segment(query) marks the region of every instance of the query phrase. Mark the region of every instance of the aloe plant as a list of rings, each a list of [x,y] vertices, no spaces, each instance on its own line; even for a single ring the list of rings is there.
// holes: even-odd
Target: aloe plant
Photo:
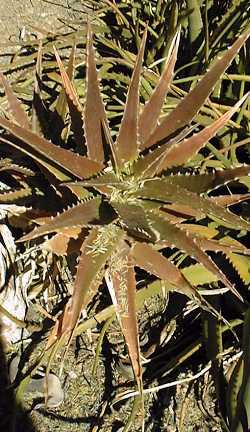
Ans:
[[[85,102],[83,106],[75,88],[73,76],[75,51],[74,45],[66,72],[56,48],[55,54],[59,69],[63,87],[55,105],[54,117],[60,124],[60,141],[65,140],[65,145],[72,142],[79,152],[62,147],[43,137],[37,104],[33,104],[32,123],[5,79],[1,79],[10,106],[5,118],[0,116],[0,125],[7,133],[2,133],[1,140],[22,152],[32,160],[41,174],[49,181],[65,208],[57,214],[36,217],[27,212],[27,217],[32,217],[37,227],[22,237],[20,242],[29,241],[52,234],[41,246],[59,255],[77,252],[79,257],[72,296],[68,302],[49,339],[48,346],[61,338],[71,340],[84,308],[89,304],[102,281],[106,281],[127,345],[136,380],[141,392],[143,387],[135,301],[136,285],[136,266],[166,282],[168,287],[195,299],[201,307],[215,312],[178,267],[165,256],[165,251],[174,247],[187,254],[236,295],[241,298],[237,290],[206,251],[221,251],[229,257],[233,255],[239,259],[250,251],[240,242],[228,237],[227,242],[216,239],[217,232],[206,231],[200,221],[214,220],[218,225],[248,232],[250,223],[226,208],[245,199],[246,195],[208,197],[209,192],[223,184],[248,175],[250,168],[244,165],[212,172],[199,173],[199,159],[194,173],[187,175],[185,171],[189,163],[231,118],[248,98],[247,93],[232,108],[207,126],[195,133],[192,123],[220,78],[250,35],[250,30],[246,31],[209,70],[198,83],[168,115],[161,116],[162,105],[172,82],[179,41],[179,31],[173,38],[162,74],[147,104],[140,106],[139,92],[144,52],[147,39],[147,29],[144,33],[128,90],[123,116],[118,133],[110,127],[102,98],[100,85],[96,68],[92,34],[89,25],[87,39]],[[35,95],[41,103],[41,94],[38,83],[41,76],[41,52],[38,61]],[[52,138],[59,141],[57,126]]]

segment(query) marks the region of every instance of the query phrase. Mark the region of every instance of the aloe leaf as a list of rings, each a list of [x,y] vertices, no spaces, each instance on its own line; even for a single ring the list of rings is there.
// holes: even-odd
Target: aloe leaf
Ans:
[[[9,191],[1,192],[0,195],[0,203],[8,203],[13,202],[26,197],[32,195],[32,190],[28,187],[13,191]]]
[[[136,304],[135,300],[136,294],[136,283],[133,262],[129,246],[124,241],[119,246],[108,270],[106,280],[116,311],[117,316],[119,321],[125,338],[134,373],[140,392],[142,393],[143,384],[142,381],[142,369],[140,359],[140,351],[139,344],[138,327],[136,315]]]
[[[136,264],[141,268],[163,280],[168,281],[172,285],[176,286],[176,291],[180,291],[190,297],[194,297],[196,294],[195,290],[184,277],[180,270],[159,252],[155,250],[149,245],[145,243],[136,243],[132,249],[132,253]]]
[[[121,220],[121,224],[128,230],[130,234],[139,238],[146,240],[154,241],[156,237],[150,226],[145,212],[142,206],[134,204],[127,203],[123,203],[112,201],[112,207],[114,208]]]
[[[21,174],[27,177],[32,176],[34,176],[35,173],[29,168],[12,163],[10,159],[4,158],[5,159],[0,159],[0,172],[6,171],[10,171],[16,173]]]
[[[189,93],[185,97],[177,106],[161,123],[150,136],[147,143],[145,145],[148,147],[164,139],[172,134],[172,133],[186,125],[187,123],[191,122],[212,91],[221,76],[228,67],[238,52],[250,35],[250,30],[248,29],[245,33],[238,37],[236,41],[225,53],[221,58],[219,58],[211,68],[198,83],[194,89]]]
[[[188,20],[189,24],[188,28],[189,32],[189,37],[191,44],[195,42],[199,38],[200,34],[203,29],[203,24],[201,16],[200,5],[200,1],[198,0],[187,0],[187,7],[192,11],[188,16]]]
[[[193,209],[198,211],[199,217],[203,214],[213,218],[219,219],[222,225],[228,226],[239,229],[244,229],[249,230],[250,226],[250,223],[241,218],[208,198],[202,197],[181,187],[171,182],[171,178],[164,180],[156,179],[145,181],[143,187],[133,194],[136,198],[141,198],[161,201],[166,203],[171,202],[178,204],[185,205]]]
[[[136,177],[151,177],[155,175],[156,167],[159,161],[166,149],[166,145],[155,149],[154,151],[150,152],[145,156],[141,155],[141,157],[134,163],[133,167],[133,171]],[[182,131],[174,138],[169,141],[167,149],[173,144],[177,144],[193,131],[195,127],[191,126],[192,127],[187,127]]]
[[[140,48],[128,91],[123,117],[117,138],[115,145],[118,160],[117,160],[120,170],[124,165],[125,163],[134,161],[138,155],[138,125],[139,103],[139,88],[142,65],[147,35],[147,28],[143,35]]]
[[[181,228],[181,224],[178,228],[161,217],[157,216],[152,213],[148,215],[148,219],[153,231],[158,238],[158,241],[164,241],[165,240],[170,247],[176,247],[181,250],[187,253],[197,261],[204,265],[207,269],[217,276],[224,284],[227,287],[238,297],[240,297],[234,286],[230,283],[226,277],[211,259],[196,243],[196,239],[189,233],[185,230]]]
[[[218,280],[217,276],[216,276],[208,270],[201,264],[196,263],[198,264],[191,265],[182,269],[181,268],[181,272],[191,285],[196,286],[208,284],[215,282],[219,281]]]
[[[243,366],[242,355],[238,360],[235,365],[229,381],[227,392],[227,405],[228,417],[230,426],[232,426],[232,423],[236,416],[239,391],[242,383],[243,371]]]
[[[199,174],[184,175],[180,174],[171,176],[171,182],[176,184],[192,192],[201,193],[208,192],[214,189],[219,186],[226,184],[228,182],[239,179],[250,174],[250,165],[243,165],[238,167],[223,170],[219,170],[213,173]]]
[[[244,102],[249,96],[249,93],[247,93],[231,109],[210,125],[205,128],[198,133],[176,145],[174,145],[167,151],[160,160],[157,169],[157,173],[167,168],[184,164],[202,148],[210,139],[214,137],[219,130],[223,127],[237,110]]]
[[[51,238],[45,241],[42,245],[43,249],[50,251],[59,256],[68,255],[74,253],[78,253],[82,244],[83,239],[79,236],[81,232],[81,228],[72,228],[64,229],[60,230],[60,232],[56,234]]]
[[[102,271],[107,260],[114,250],[123,234],[121,230],[114,226],[107,226],[101,231],[96,228],[93,229],[81,247],[81,253],[77,269],[72,296],[69,307],[70,315],[70,319],[67,328],[72,332],[76,326],[82,310],[89,302],[95,293],[102,280]]]
[[[142,151],[145,147],[145,143],[153,130],[155,129],[166,94],[172,81],[174,68],[176,61],[180,37],[180,29],[179,29],[172,41],[166,61],[164,70],[155,89],[150,98],[145,105],[143,110],[139,118],[139,127],[140,147]]]
[[[239,246],[235,245],[231,245],[225,244],[216,240],[201,238],[195,236],[196,242],[202,250],[213,251],[218,252],[222,252],[225,254],[235,253],[250,254],[250,250],[239,244]]]
[[[193,156],[213,137],[215,136],[218,130],[222,128],[237,110],[240,105],[244,102],[249,95],[248,92],[238,103],[218,119],[208,126],[196,134],[191,136],[191,137],[174,144],[174,140],[157,148],[146,156],[143,161],[143,165],[145,168],[143,175],[145,177],[159,173],[165,169],[175,166],[181,165],[188,161]]]
[[[244,282],[246,285],[250,284],[250,257],[240,255],[236,253],[232,252],[227,254],[227,257],[230,263]]]
[[[33,152],[36,156],[38,152],[42,156],[41,160],[38,159],[42,165],[44,158],[49,164],[54,164],[58,167],[62,167],[65,171],[69,173],[71,178],[74,175],[79,178],[87,178],[96,173],[102,169],[102,165],[83,156],[78,155],[68,150],[58,147],[45,139],[32,132],[13,123],[2,117],[0,117],[0,126],[1,126],[17,138],[21,140],[24,144],[28,146],[28,152],[32,158]],[[8,142],[22,151],[22,144]]]
[[[16,123],[25,128],[29,129],[30,127],[30,122],[25,110],[20,102],[15,95],[12,89],[4,75],[0,72],[0,83],[4,88],[5,94],[7,98],[9,107],[9,112],[11,113],[12,117]]]
[[[102,131],[102,125],[107,123],[106,115],[100,91],[97,72],[96,68],[92,34],[90,27],[88,24],[87,45],[87,57],[86,61],[87,73],[87,86],[85,108],[85,129],[86,143],[88,151],[88,156],[94,160],[101,162],[104,162],[104,155]]]
[[[250,310],[248,309],[245,313],[244,325],[243,330],[243,337],[242,348],[243,352],[242,356],[243,364],[243,373],[241,386],[238,395],[236,414],[232,422],[231,428],[232,432],[239,432],[248,431],[250,424],[250,342],[249,338],[250,318]]]
[[[99,218],[100,197],[78,204],[73,207],[54,217],[51,217],[50,220],[43,225],[36,228],[28,234],[22,237],[19,241],[27,241],[46,234],[59,231],[65,228],[71,228],[82,227],[87,225],[92,221],[94,221]],[[68,237],[70,234],[68,231]],[[73,234],[74,236],[74,229]]]
[[[77,144],[80,148],[84,148],[84,141],[85,143],[83,124],[83,109],[74,86],[65,69],[58,53],[55,47],[54,48],[55,55],[62,79],[63,87],[65,91],[66,96],[71,120],[71,124],[75,139]]]
[[[31,126],[32,131],[38,134],[42,133],[41,132],[40,121],[38,111],[38,106],[37,106],[39,103],[39,107],[43,107],[43,104],[41,96],[40,84],[42,77],[42,42],[41,40],[38,48],[36,65],[35,70],[34,89],[33,93],[32,108],[31,120],[32,128]]]
[[[62,88],[56,103],[55,110],[63,122],[64,123],[68,107],[67,103],[67,99],[64,88]],[[69,58],[67,69],[66,73],[71,83],[72,79],[73,81],[74,71],[75,58],[76,48],[76,43],[74,42]]]
[[[82,181],[78,181],[74,183],[67,183],[67,185],[72,185],[70,184],[76,185],[87,186],[91,187],[106,186],[116,186],[120,184],[121,184],[121,182],[115,174],[116,173],[111,172],[107,172],[91,179]]]
[[[215,197],[210,197],[210,200],[214,201],[219,205],[225,207],[231,206],[250,199],[250,194],[234,194],[232,195],[223,195]]]
[[[218,251],[226,253],[234,252],[249,255],[250,250],[241,243],[235,239],[228,236],[222,237],[220,240],[214,239],[219,233],[217,229],[201,225],[188,223],[182,223],[181,227],[185,228],[195,236],[197,242],[203,250],[209,250]]]

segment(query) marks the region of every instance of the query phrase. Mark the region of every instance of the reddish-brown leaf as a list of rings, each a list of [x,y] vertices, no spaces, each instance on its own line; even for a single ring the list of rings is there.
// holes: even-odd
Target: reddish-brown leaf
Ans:
[[[64,123],[68,107],[67,103],[67,99],[64,87],[63,86],[60,93],[56,103],[55,110]],[[70,81],[71,82],[72,82],[74,75],[75,58],[76,48],[76,44],[74,41],[70,55],[67,67],[67,69],[66,73]],[[61,62],[60,65],[61,67]],[[63,83],[64,85],[64,80]]]
[[[138,161],[135,168],[136,172],[145,177],[153,176],[168,168],[175,166],[182,165],[186,162],[200,150],[227,122],[237,110],[241,104],[245,101],[249,94],[248,92],[236,105],[214,122],[196,134],[191,136],[191,137],[175,143],[174,139],[151,152],[142,159]]]
[[[78,265],[70,307],[70,319],[67,325],[67,330],[73,331],[78,321],[82,310],[89,302],[92,298],[101,282],[103,277],[103,269],[106,262],[109,257],[116,248],[118,242],[123,236],[123,232],[113,225],[113,229],[108,226],[101,231],[96,228],[93,229],[81,247],[81,254]]]
[[[181,228],[181,224],[179,227],[170,223],[165,219],[152,213],[147,217],[151,223],[152,228],[157,236],[159,241],[166,241],[170,247],[176,247],[181,250],[186,252],[192,257],[202,264],[222,281],[237,297],[240,297],[238,293],[233,286],[222,272],[206,253],[197,245],[195,237],[190,233],[184,229]]]
[[[217,60],[211,68],[198,83],[194,89],[189,93],[186,96],[177,106],[161,123],[150,136],[144,147],[148,147],[164,139],[169,136],[174,132],[189,123],[195,116],[202,105],[203,105],[221,76],[228,67],[238,52],[250,35],[250,28],[244,34],[240,36],[232,46],[233,47],[228,48],[223,56]]]
[[[72,233],[72,237],[74,237],[76,227],[84,227],[89,223],[98,219],[99,218],[99,214],[100,198],[95,198],[88,201],[79,204],[73,207],[54,217],[52,217],[45,224],[40,226],[36,228],[28,234],[22,237],[19,241],[25,241],[30,240],[43,235],[53,232],[59,232],[65,228],[69,228],[67,235],[70,237],[70,229],[73,229]]]
[[[155,250],[149,245],[145,243],[136,243],[132,249],[132,253],[134,257],[136,265],[159,278],[168,282],[176,287],[176,290],[182,292],[188,296],[194,296],[195,292],[194,288],[189,284],[182,274],[179,269],[166,258],[159,252]]]
[[[148,101],[145,105],[143,110],[139,118],[139,127],[140,147],[142,150],[146,147],[145,144],[150,135],[153,131],[157,125],[157,123],[161,110],[166,95],[172,80],[173,76],[174,69],[176,61],[180,37],[180,31],[178,31],[173,40],[169,49],[167,60],[166,58],[165,68],[153,93]]]
[[[166,151],[159,160],[159,162],[156,171],[158,173],[165,169],[169,168],[173,166],[183,165],[193,156],[212,138],[216,135],[216,134],[228,121],[249,96],[249,93],[247,93],[233,107],[218,119],[198,133],[173,146]]]
[[[27,114],[19,100],[17,98],[7,80],[4,75],[0,72],[0,83],[4,88],[5,94],[7,98],[9,107],[9,111],[12,117],[16,123],[23,127],[28,129],[31,127],[29,119]]]
[[[107,120],[105,111],[100,91],[97,72],[96,68],[92,34],[90,27],[88,24],[87,43],[87,53],[86,66],[87,70],[86,83],[86,97],[84,123],[87,149],[88,149],[88,156],[92,159],[100,162],[104,162],[103,135],[103,124],[107,124]]]
[[[142,65],[147,35],[147,28],[144,33],[132,76],[130,85],[128,90],[124,113],[120,128],[115,146],[118,160],[117,161],[119,168],[122,168],[126,162],[131,162],[135,160],[138,154],[138,148],[139,144],[138,139],[138,125],[139,103],[139,88]]]
[[[101,170],[103,166],[99,163],[91,160],[86,157],[78,155],[68,150],[61,148],[32,132],[13,123],[2,117],[0,117],[0,125],[9,132],[28,146],[28,150],[20,144],[10,142],[8,143],[16,147],[20,150],[33,156],[33,153],[42,165],[44,160],[48,161],[49,165],[56,165],[60,170],[60,167],[68,173],[69,173],[70,177],[75,176],[79,178],[87,178]],[[38,156],[42,155],[41,160]]]
[[[83,148],[85,140],[84,138],[83,119],[83,109],[78,97],[78,96],[71,79],[69,77],[65,69],[58,53],[54,46],[54,51],[61,75],[62,81],[66,96],[70,114],[71,121],[71,125],[74,135],[76,141],[79,147]]]
[[[141,392],[143,387],[142,380],[142,371],[140,359],[140,351],[139,344],[138,327],[136,315],[136,306],[135,302],[136,284],[133,260],[129,246],[123,241],[122,241],[117,249],[107,273],[107,280],[110,293],[114,303],[117,315],[119,321],[125,338],[135,377],[140,390]]]

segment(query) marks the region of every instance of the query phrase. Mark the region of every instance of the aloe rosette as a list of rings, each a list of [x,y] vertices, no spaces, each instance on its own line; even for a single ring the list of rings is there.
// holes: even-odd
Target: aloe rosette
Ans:
[[[136,284],[135,267],[139,267],[167,283],[170,288],[195,299],[202,306],[207,307],[207,303],[198,293],[196,289],[173,262],[164,255],[166,248],[178,248],[204,267],[236,295],[240,297],[236,289],[206,251],[219,251],[229,256],[249,254],[247,248],[238,241],[226,243],[206,234],[198,220],[206,218],[216,221],[218,225],[245,231],[249,230],[249,222],[228,210],[228,206],[249,198],[249,195],[237,195],[209,197],[208,193],[215,188],[237,178],[248,175],[250,168],[246,165],[211,172],[184,174],[188,163],[226,124],[248,98],[248,93],[229,110],[196,133],[192,125],[199,110],[205,103],[219,79],[250,35],[249,29],[217,60],[198,83],[169,114],[162,115],[162,107],[172,82],[179,41],[179,31],[173,39],[162,74],[151,96],[145,105],[141,106],[139,98],[143,59],[148,31],[144,32],[129,87],[120,128],[116,136],[110,128],[102,97],[96,66],[91,29],[88,25],[87,37],[85,102],[83,106],[75,88],[73,76],[75,51],[73,47],[68,67],[66,71],[56,50],[55,54],[59,68],[63,88],[56,105],[57,114],[65,126],[68,111],[70,120],[70,132],[81,154],[61,147],[44,138],[36,122],[30,120],[5,78],[1,78],[10,107],[8,117],[0,117],[0,125],[8,134],[8,143],[33,159],[41,171],[50,180],[65,204],[71,193],[72,200],[64,211],[45,219],[33,220],[38,226],[20,239],[28,241],[54,233],[42,246],[59,255],[77,250],[79,257],[72,295],[52,334],[57,338],[73,334],[83,309],[88,305],[103,280],[108,286],[127,344],[135,376],[139,385],[142,386],[142,377],[135,302]],[[79,240],[70,248],[71,239]],[[76,196],[78,202],[72,206]]]

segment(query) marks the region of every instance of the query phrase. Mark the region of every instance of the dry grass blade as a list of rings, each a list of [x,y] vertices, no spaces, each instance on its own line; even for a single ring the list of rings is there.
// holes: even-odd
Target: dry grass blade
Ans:
[[[131,162],[135,160],[138,154],[138,124],[139,102],[139,88],[141,72],[142,65],[146,41],[147,33],[147,28],[144,32],[139,52],[137,58],[136,63],[128,91],[123,117],[118,135],[117,140],[115,145],[118,159],[119,168],[122,168],[127,162]]]

